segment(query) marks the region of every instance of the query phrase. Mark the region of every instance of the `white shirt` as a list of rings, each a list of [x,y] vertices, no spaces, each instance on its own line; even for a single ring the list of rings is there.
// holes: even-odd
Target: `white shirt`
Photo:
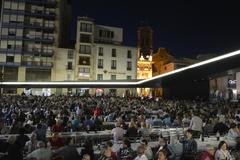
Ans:
[[[148,160],[148,159],[144,154],[140,156],[138,156],[133,160]]]
[[[193,116],[191,120],[189,128],[192,130],[197,131],[198,131],[202,132],[203,122],[201,118],[197,116]]]
[[[149,159],[152,159],[153,158],[153,154],[152,150],[150,146],[146,146],[148,147],[146,148],[144,154],[145,152],[145,156]]]
[[[115,141],[119,140],[119,139],[123,138],[124,134],[125,134],[125,130],[119,127],[115,127],[117,128],[112,129],[111,134],[113,134],[113,137]]]
[[[52,152],[50,149],[44,148],[40,148],[36,150],[27,155],[27,158],[36,158],[38,160],[51,160]]]
[[[240,136],[239,132],[235,131],[234,129],[230,129],[228,132],[228,136],[232,138],[236,138]]]

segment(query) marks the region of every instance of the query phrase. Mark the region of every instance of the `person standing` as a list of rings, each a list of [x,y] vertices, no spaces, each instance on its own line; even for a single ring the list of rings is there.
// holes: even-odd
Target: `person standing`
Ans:
[[[192,113],[192,120],[191,118],[189,129],[191,129],[193,132],[193,137],[195,138],[199,138],[199,137],[202,132],[203,122],[201,118],[199,116],[199,112],[194,112],[196,113]]]

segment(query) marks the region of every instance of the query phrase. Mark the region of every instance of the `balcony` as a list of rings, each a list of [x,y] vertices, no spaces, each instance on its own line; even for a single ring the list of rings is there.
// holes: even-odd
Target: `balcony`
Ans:
[[[23,37],[22,36],[10,35],[1,35],[1,39],[4,40],[23,40]]]
[[[1,48],[0,49],[0,54],[3,53],[3,54],[10,53],[17,54],[21,54],[22,53],[22,49],[20,48],[13,49],[9,49],[3,48],[5,49]]]
[[[23,66],[37,68],[41,67],[39,68],[52,68],[53,67],[53,63],[52,62],[48,62],[36,61],[22,61],[21,64]]]
[[[54,53],[53,54],[53,50],[47,51],[48,52],[37,49],[34,49],[34,48],[30,50],[31,49],[25,48],[23,50],[23,54],[26,55],[30,55],[39,56],[40,55],[44,57],[52,57]]]
[[[0,62],[0,66],[20,66],[20,62]]]
[[[33,29],[38,29],[46,31],[50,31],[53,32],[55,27],[53,26],[44,26],[39,23],[24,23],[24,28]]]
[[[20,10],[8,9],[3,9],[3,13],[14,14],[20,15],[24,15],[25,13],[25,11],[24,10]]]
[[[3,28],[23,28],[24,26],[25,25],[21,22],[3,22],[2,25]]]
[[[24,36],[23,40],[28,41],[32,41],[46,43],[53,43],[54,42],[54,38],[52,37],[43,37],[45,38],[39,37],[32,37],[28,35],[27,35],[25,36]]]
[[[55,7],[57,3],[56,0],[12,0],[10,1],[17,2],[25,2],[30,4],[41,5],[41,6],[44,5],[50,7]]]
[[[54,19],[56,16],[55,12],[52,12],[46,13],[41,10],[37,10],[33,11],[27,11],[26,10],[25,15],[30,16],[32,16],[40,18],[50,19]]]
[[[44,5],[50,7],[55,7],[57,3],[56,0],[20,0],[18,1],[23,1],[29,3],[37,5]]]

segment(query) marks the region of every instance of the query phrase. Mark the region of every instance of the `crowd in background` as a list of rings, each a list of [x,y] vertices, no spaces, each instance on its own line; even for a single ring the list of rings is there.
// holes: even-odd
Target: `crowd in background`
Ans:
[[[157,159],[161,160],[168,159],[175,159],[174,154],[166,139],[159,137],[159,148],[155,152],[148,144],[149,139],[145,138],[150,136],[151,130],[154,126],[165,128],[187,127],[186,137],[178,140],[183,144],[183,150],[182,159],[192,159],[197,157],[201,160],[213,159],[220,160],[224,159],[231,160],[234,156],[239,158],[239,145],[237,144],[235,152],[229,152],[227,143],[223,141],[220,142],[217,151],[213,146],[209,145],[201,155],[197,156],[197,143],[194,138],[201,136],[217,135],[226,135],[237,140],[240,135],[240,103],[229,103],[224,101],[213,103],[200,100],[171,100],[128,97],[98,97],[90,96],[86,97],[70,96],[51,96],[47,97],[41,96],[29,96],[21,95],[12,96],[2,95],[0,98],[0,106],[1,110],[0,115],[1,120],[0,123],[1,134],[19,134],[16,136],[10,136],[7,141],[0,141],[0,153],[7,153],[4,157],[10,160],[16,160],[25,158],[35,158],[38,160],[45,160],[62,157],[73,159],[94,159],[93,144],[90,139],[86,140],[80,154],[76,149],[74,139],[70,138],[64,139],[59,136],[59,132],[84,132],[104,130],[104,124],[111,123],[115,124],[111,132],[113,136],[112,141],[104,142],[101,146],[101,154],[98,159],[103,160],[120,159],[124,160],[133,159],[139,160],[152,159]],[[135,152],[131,148],[131,137],[141,137],[141,144]],[[113,142],[122,141],[122,148],[116,153],[112,151]],[[51,138],[47,137],[47,132],[51,133]],[[30,137],[25,134],[31,134]]]

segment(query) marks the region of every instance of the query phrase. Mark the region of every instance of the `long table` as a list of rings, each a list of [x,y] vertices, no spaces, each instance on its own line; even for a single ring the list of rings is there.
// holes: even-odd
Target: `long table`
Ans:
[[[221,140],[217,141],[216,137],[209,137],[208,139],[206,136],[204,141],[198,140],[200,139],[195,139],[197,142],[197,148],[198,152],[202,152],[202,151],[206,150],[207,145],[209,144],[213,145],[217,150],[218,146],[218,145],[220,141],[225,141],[231,149],[232,148],[236,146],[236,140],[228,137],[220,137],[220,139]],[[176,159],[179,159],[181,156],[183,151],[183,147],[182,143],[177,142],[175,143],[169,144],[170,146],[173,150],[176,155]],[[115,143],[114,142],[112,149],[114,152],[118,152],[119,151],[121,147],[121,143],[119,142]],[[159,142],[157,141],[151,141],[147,144],[149,144],[151,148],[156,148],[159,146]],[[135,143],[131,143],[131,148],[135,151],[137,151],[137,149],[140,144],[141,143],[137,142]],[[96,145],[94,148],[94,151],[95,155],[99,155],[100,153],[100,151]],[[77,148],[77,149],[80,155],[82,147]]]

